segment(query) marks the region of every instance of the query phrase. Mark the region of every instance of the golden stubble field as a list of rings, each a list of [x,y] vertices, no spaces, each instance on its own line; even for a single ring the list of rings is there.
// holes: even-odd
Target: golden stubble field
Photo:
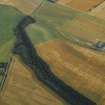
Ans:
[[[105,82],[104,84],[105,78],[105,55],[98,52],[93,51],[89,49],[80,47],[77,45],[70,44],[69,42],[65,41],[50,41],[50,42],[38,46],[38,51],[40,55],[45,61],[49,63],[52,68],[53,72],[66,83],[71,86],[75,89],[89,98],[94,101],[99,105],[100,105],[103,103],[105,96]]]
[[[34,9],[35,9],[39,6],[42,1],[43,0],[0,0],[0,4],[10,5],[16,7],[17,8],[21,11],[26,14],[28,14],[32,13]]]
[[[58,3],[65,5],[67,5],[80,10],[85,11],[89,11],[90,10],[101,3],[102,2],[105,0],[59,0]]]

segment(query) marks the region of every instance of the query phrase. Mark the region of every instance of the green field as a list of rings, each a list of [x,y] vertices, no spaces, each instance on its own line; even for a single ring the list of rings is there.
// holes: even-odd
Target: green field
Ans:
[[[0,62],[6,62],[10,59],[11,55],[11,50],[13,46],[13,44],[15,40],[14,30],[16,26],[16,25],[20,20],[23,16],[23,14],[16,9],[12,7],[1,5],[0,6]]]

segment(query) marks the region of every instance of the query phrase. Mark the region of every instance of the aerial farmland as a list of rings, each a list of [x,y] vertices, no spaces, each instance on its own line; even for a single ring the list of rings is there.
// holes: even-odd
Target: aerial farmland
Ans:
[[[89,0],[85,1],[79,0],[61,0],[57,1],[49,0],[1,0],[0,11],[0,67],[2,68],[5,66],[6,73],[1,69],[0,69],[4,74],[0,75],[0,104],[3,105],[105,105],[105,77],[104,75],[105,71],[105,35],[105,20],[98,18],[98,15],[92,16],[95,9],[102,5],[104,2],[104,0]]]
[[[90,10],[89,14],[97,17],[103,19],[105,19],[105,0],[104,2],[95,8],[91,11]]]

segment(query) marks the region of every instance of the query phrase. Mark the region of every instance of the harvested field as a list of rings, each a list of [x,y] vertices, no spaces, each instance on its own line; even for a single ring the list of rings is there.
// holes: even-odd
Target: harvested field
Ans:
[[[37,79],[30,69],[28,68],[23,64],[22,63],[19,59],[20,58],[14,57],[13,61],[12,62],[10,67],[8,76],[7,81],[5,85],[4,90],[3,90],[0,102],[1,104],[1,100],[3,104],[1,105],[65,105],[65,103],[54,93],[44,85],[37,80]]]
[[[83,11],[87,11],[91,10],[91,9],[96,7],[98,5],[104,1],[105,0],[59,0],[58,3],[65,5],[71,6],[72,7]]]
[[[83,49],[80,47],[76,45],[71,44],[66,41],[51,41],[49,42],[44,44],[40,44],[37,48],[40,55],[44,60],[50,64],[51,64],[50,67],[52,67],[53,72],[59,77],[66,83],[71,86],[78,91],[83,94],[97,103],[97,105],[101,105],[99,104],[103,102],[103,101],[105,89],[105,83],[104,85],[105,78],[105,74],[104,76],[105,70],[105,60],[101,60],[101,58],[105,59],[105,55],[102,56],[100,53],[96,53],[96,52],[91,53],[91,51],[91,50],[85,48]],[[95,62],[99,64],[97,65],[95,65],[94,61],[97,61]],[[98,82],[93,82],[96,81]],[[90,53],[88,53],[89,51]]]
[[[26,14],[28,14],[32,13],[33,10],[39,6],[42,1],[43,0],[0,0],[0,4],[10,5],[15,7],[21,11]]]

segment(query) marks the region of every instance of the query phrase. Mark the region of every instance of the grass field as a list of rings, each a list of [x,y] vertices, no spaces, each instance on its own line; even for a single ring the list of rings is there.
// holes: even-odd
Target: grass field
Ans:
[[[17,24],[23,16],[23,14],[18,11],[14,8],[7,6],[5,6],[1,5],[0,8],[0,56],[1,54],[0,58],[0,62],[7,62],[8,59],[9,61],[11,54],[11,50],[13,46],[13,44],[15,41],[14,28],[15,28]]]
[[[97,52],[93,52],[90,50],[71,43],[66,40],[57,40],[53,41],[50,41],[44,44],[39,44],[41,45],[37,46],[37,50],[39,54],[50,66],[53,72],[61,79],[66,83],[71,86],[78,91],[83,94],[97,103],[97,105],[101,105],[103,103],[104,99],[105,85],[104,83],[105,79],[104,77],[105,69],[104,59],[105,56]],[[40,82],[37,79],[30,69],[25,65],[22,63],[18,57],[14,57],[10,67],[8,76],[6,84],[4,86],[4,91],[2,91],[2,100],[4,103],[3,105],[9,104],[8,105],[12,104],[16,105],[20,104],[25,105],[47,105],[51,104],[58,105],[64,105],[67,103],[64,103],[62,99],[61,99],[54,93],[44,85]],[[23,99],[25,98],[26,100]]]

